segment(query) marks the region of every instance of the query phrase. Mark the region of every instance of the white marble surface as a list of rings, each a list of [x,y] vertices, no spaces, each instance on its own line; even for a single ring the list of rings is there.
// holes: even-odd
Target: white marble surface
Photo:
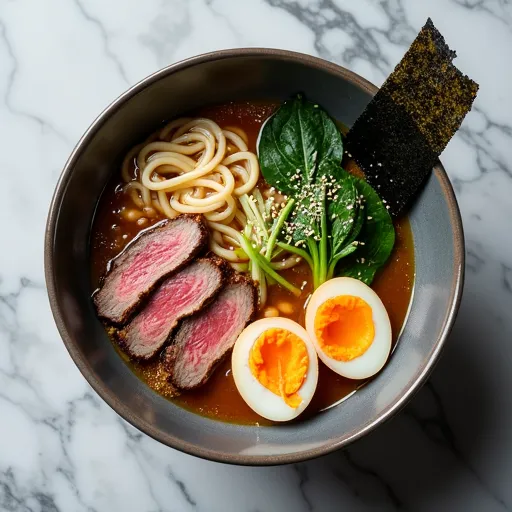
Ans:
[[[0,0],[0,172],[2,187],[0,209],[0,510],[10,511],[282,511],[379,510],[446,511],[512,511],[512,269],[512,0],[38,0]],[[464,219],[468,255],[466,288],[460,314],[443,357],[430,381],[401,415],[346,451],[300,465],[274,468],[236,468],[198,460],[161,445],[127,425],[95,395],[72,363],[52,322],[43,279],[43,232],[48,205],[60,170],[78,138],[101,109],[133,83],[161,67],[188,56],[215,49],[246,46],[271,46],[301,51],[339,62],[380,85],[403,53],[429,15],[459,53],[458,66],[482,85],[474,110],[442,157],[455,185]]]

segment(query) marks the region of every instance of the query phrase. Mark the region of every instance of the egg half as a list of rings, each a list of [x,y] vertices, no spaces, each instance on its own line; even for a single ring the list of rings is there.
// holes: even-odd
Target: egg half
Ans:
[[[329,280],[316,289],[312,295],[306,309],[306,329],[317,351],[319,358],[334,372],[351,379],[364,379],[372,376],[381,370],[388,358],[391,349],[392,333],[389,317],[381,300],[372,289],[357,279],[342,277]]]
[[[240,335],[235,343],[232,355],[232,373],[237,389],[244,400],[258,415],[273,421],[288,421],[300,415],[311,401],[317,386],[318,378],[318,360],[315,348],[304,328],[290,319],[278,317],[261,319],[249,325]]]

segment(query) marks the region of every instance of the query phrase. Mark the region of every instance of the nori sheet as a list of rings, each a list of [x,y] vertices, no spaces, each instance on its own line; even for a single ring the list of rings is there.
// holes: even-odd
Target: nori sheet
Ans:
[[[466,114],[470,110],[477,93],[478,85],[458,70],[452,63],[457,54],[449,48],[429,17],[427,22],[403,58],[348,133],[345,143],[346,150],[355,160],[364,172],[367,180],[376,190],[389,207],[389,211],[394,215],[399,215],[407,209],[424,184],[438,157],[460,126]]]

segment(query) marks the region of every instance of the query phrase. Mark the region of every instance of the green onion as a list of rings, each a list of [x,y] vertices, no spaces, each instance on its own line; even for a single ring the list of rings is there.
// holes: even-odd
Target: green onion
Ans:
[[[253,263],[257,265],[267,274],[273,279],[296,296],[300,296],[301,290],[290,283],[273,269],[267,259],[253,248],[249,240],[244,236],[242,236],[242,246],[245,251]]]
[[[272,254],[279,234],[283,226],[295,203],[294,199],[290,199],[286,205],[281,211],[278,218],[273,227],[269,238],[267,243],[265,255],[267,260],[270,261],[272,258]]]

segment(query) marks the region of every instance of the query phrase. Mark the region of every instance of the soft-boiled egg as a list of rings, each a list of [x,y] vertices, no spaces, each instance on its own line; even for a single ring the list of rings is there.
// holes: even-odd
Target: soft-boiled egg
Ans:
[[[249,325],[240,335],[235,344],[232,355],[232,372],[237,389],[244,400],[258,415],[273,421],[288,421],[300,415],[311,401],[317,386],[318,376],[318,361],[315,349],[305,329],[295,322],[287,318],[276,317],[261,319]]]
[[[317,351],[319,358],[334,372],[351,379],[365,379],[379,372],[387,361],[391,347],[392,334],[390,322],[386,309],[377,294],[369,287],[357,279],[342,277],[331,279],[323,284],[312,294],[306,310],[306,329]]]

